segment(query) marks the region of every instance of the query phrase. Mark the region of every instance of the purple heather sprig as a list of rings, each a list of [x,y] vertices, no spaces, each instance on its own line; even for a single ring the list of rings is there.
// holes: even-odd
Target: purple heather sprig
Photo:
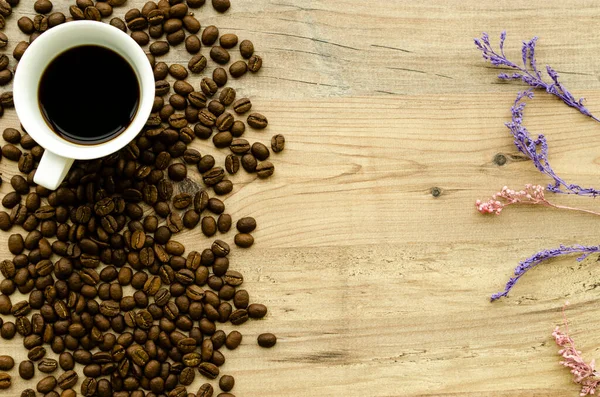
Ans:
[[[505,287],[504,291],[492,295],[491,300],[492,302],[502,297],[506,297],[519,279],[529,270],[549,259],[561,256],[573,254],[577,253],[582,254],[576,261],[582,261],[590,255],[594,253],[600,252],[600,246],[583,246],[579,245],[568,247],[561,245],[560,247],[553,249],[543,250],[523,261],[516,267],[514,273],[515,277],[510,278]]]
[[[588,363],[586,363],[581,354],[576,348],[574,341],[569,335],[568,324],[565,312],[565,307],[563,307],[563,316],[565,332],[561,331],[559,326],[556,327],[552,334],[556,343],[560,348],[559,353],[564,359],[559,363],[570,369],[573,376],[573,381],[581,386],[580,396],[594,395],[596,390],[600,387],[600,375],[595,368],[595,359]],[[567,302],[565,306],[569,304]]]
[[[546,65],[546,71],[552,82],[548,83],[543,80],[542,75],[537,66],[535,55],[535,47],[538,39],[536,36],[528,42],[523,41],[522,50],[522,66],[508,60],[504,52],[504,44],[506,37],[506,30],[500,34],[499,54],[492,47],[487,33],[482,33],[481,39],[474,39],[474,42],[478,49],[482,52],[483,58],[495,66],[505,66],[517,70],[513,74],[501,73],[497,76],[504,80],[520,80],[534,88],[540,88],[551,94],[556,96],[569,106],[577,109],[583,114],[600,122],[583,104],[585,98],[576,99],[562,84],[559,80],[559,74],[551,67]],[[527,69],[531,67],[531,71]]]
[[[556,174],[552,168],[548,160],[548,153],[549,153],[547,141],[544,135],[538,135],[537,139],[533,139],[527,129],[523,125],[523,114],[525,107],[524,98],[533,98],[533,94],[530,89],[523,92],[519,92],[511,109],[512,116],[512,120],[506,124],[514,138],[514,143],[518,150],[530,158],[539,171],[549,176],[554,180],[554,184],[549,184],[547,189],[555,193],[578,194],[576,195],[596,197],[600,195],[600,191],[593,188],[584,188],[575,184],[570,184]]]

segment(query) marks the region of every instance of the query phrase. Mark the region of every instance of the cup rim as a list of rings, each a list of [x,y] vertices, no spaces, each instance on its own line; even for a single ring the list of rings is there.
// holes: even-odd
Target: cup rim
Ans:
[[[155,94],[155,88],[152,68],[142,48],[128,35],[117,28],[105,23],[94,21],[73,21],[54,27],[43,34],[30,44],[22,57],[16,70],[13,85],[13,98],[15,109],[20,121],[29,135],[43,148],[60,156],[80,160],[86,160],[100,158],[116,152],[132,141],[144,127],[151,112]],[[140,88],[140,99],[136,114],[127,128],[113,139],[102,143],[91,145],[76,144],[59,137],[48,125],[39,106],[37,91],[33,99],[25,87],[30,83],[31,73],[45,67],[52,59],[68,49],[86,44],[79,42],[74,42],[68,37],[76,37],[77,31],[84,28],[88,30],[95,30],[99,36],[106,40],[106,47],[123,55],[133,68],[136,74]],[[38,56],[38,50],[46,46],[50,41],[54,47],[58,41],[61,48],[50,58]],[[110,43],[119,40],[123,46],[125,51],[116,50]],[[103,46],[102,42],[89,43]],[[39,120],[43,120],[43,127]]]

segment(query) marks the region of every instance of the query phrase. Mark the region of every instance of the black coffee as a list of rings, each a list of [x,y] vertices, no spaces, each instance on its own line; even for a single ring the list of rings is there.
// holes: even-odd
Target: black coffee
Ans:
[[[69,49],[54,58],[43,73],[39,87],[39,97],[40,107],[47,122],[56,133],[63,138],[74,143],[90,145],[105,142],[119,135],[129,126],[137,111],[140,97],[140,89],[137,77],[131,65],[120,55],[106,48],[93,45],[86,45]]]

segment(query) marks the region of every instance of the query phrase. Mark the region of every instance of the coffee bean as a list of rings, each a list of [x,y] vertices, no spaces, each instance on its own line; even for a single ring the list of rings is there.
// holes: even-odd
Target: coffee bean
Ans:
[[[105,18],[111,16],[113,12],[113,8],[110,4],[106,3],[98,2],[94,5],[98,10],[103,18]]]
[[[217,92],[218,88],[217,84],[211,79],[206,77],[204,78],[203,78],[201,82],[200,87],[203,93],[207,96],[212,96]]]
[[[219,381],[219,385],[220,389],[226,392],[228,392],[232,390],[234,386],[235,382],[234,378],[232,376],[228,375],[223,375],[220,379]]]
[[[226,157],[225,164],[225,168],[228,173],[233,175],[237,173],[239,169],[240,165],[240,161],[238,156],[233,155],[229,155]]]
[[[216,41],[219,35],[219,31],[217,27],[212,25],[207,27],[206,27],[201,36],[203,44],[209,46],[213,45]]]
[[[253,55],[254,51],[254,46],[252,42],[248,40],[243,40],[240,44],[239,48],[241,54],[243,58],[247,59],[251,57]]]
[[[11,377],[9,374],[5,373],[0,373],[0,389],[6,389],[10,388],[11,384]]]
[[[211,59],[217,63],[222,65],[227,64],[230,60],[230,55],[227,50],[220,46],[215,46],[211,48],[210,55]]]
[[[184,33],[183,29],[180,29],[176,31],[167,35],[167,41],[170,45],[175,46],[176,46],[184,42],[186,36],[185,35],[185,31]]]
[[[210,379],[215,379],[218,377],[219,373],[219,368],[213,364],[207,362],[203,362],[198,366],[198,370],[200,374]]]
[[[51,373],[55,371],[58,367],[58,363],[55,359],[45,358],[39,362],[38,365],[38,369],[40,372],[47,373]]]
[[[125,23],[122,19],[118,18],[112,18],[109,24],[125,32],[127,29],[127,27]],[[49,21],[50,24],[52,22],[52,18],[50,18]]]
[[[148,25],[147,19],[141,16],[127,21],[127,17],[126,15],[127,27],[133,31],[147,29]],[[161,53],[157,49],[153,50],[151,44],[150,50],[153,55],[162,55],[168,51],[168,46],[165,51]],[[164,45],[159,48],[164,49]],[[154,42],[157,43],[162,43],[160,42]]]
[[[32,379],[34,376],[35,372],[35,368],[33,362],[29,360],[24,360],[26,361],[22,361],[19,365],[19,374],[22,379],[27,380]]]
[[[47,376],[38,382],[36,389],[39,393],[48,393],[54,389],[55,389],[57,385],[57,381],[55,377],[53,376]]]
[[[273,152],[278,153],[284,150],[285,146],[285,138],[282,134],[277,134],[272,137],[271,142],[271,147],[273,151]]]
[[[170,83],[164,80],[160,80],[155,82],[155,89],[156,95],[162,96],[167,94],[170,90]]]
[[[274,166],[271,162],[267,161],[264,161],[257,165],[256,170],[258,177],[263,179],[272,176],[274,172]]]
[[[10,356],[6,355],[2,355],[1,357],[0,355],[0,370],[2,371],[6,371],[11,370],[14,366],[14,359]]]
[[[204,383],[206,384],[201,385],[197,393],[196,392],[196,397],[213,397],[214,390],[213,387],[208,383]]]
[[[242,76],[247,72],[248,68],[247,64],[243,61],[240,60],[235,62],[231,65],[230,66],[229,71],[231,76],[235,78],[238,78]]]
[[[229,146],[231,151],[235,154],[242,155],[246,153],[251,150],[250,149],[251,147],[249,143],[246,139],[237,138],[232,140],[230,145]]]
[[[169,98],[169,102],[171,106],[173,106],[174,109],[181,110],[185,109],[187,106],[187,101],[185,97],[176,93]]]
[[[212,0],[212,4],[215,10],[222,13],[226,12],[230,7],[230,0]]]
[[[26,34],[30,34],[33,33],[34,29],[33,22],[29,17],[23,16],[17,21],[17,25],[22,32]]]
[[[216,234],[217,228],[217,224],[213,217],[209,216],[205,216],[207,217],[202,218],[201,224],[201,228],[204,235],[208,237],[212,236]]]
[[[169,166],[168,171],[169,178],[174,181],[181,181],[186,178],[187,174],[187,168],[184,164],[180,163],[176,163]]]
[[[15,191],[15,192],[19,194],[24,195],[29,193],[29,185],[25,179],[20,175],[16,175],[12,177],[10,181],[11,185]]]
[[[2,86],[6,85],[12,81],[13,75],[12,71],[7,69],[5,69],[0,71],[0,85]]]
[[[214,69],[213,74],[213,79],[218,86],[221,87],[225,85],[227,83],[228,77],[227,73],[225,69],[221,67],[219,67]]]
[[[251,151],[255,158],[256,158],[261,161],[263,161],[269,158],[270,154],[269,150],[264,144],[257,142],[255,142],[252,146]]]
[[[267,121],[266,117],[259,113],[253,113],[248,116],[247,121],[248,125],[256,129],[262,129],[266,128],[268,124],[268,119]]]
[[[258,163],[255,157],[251,154],[246,154],[242,156],[241,163],[242,166],[246,171],[251,173],[256,171],[256,170]]]
[[[242,340],[242,334],[237,331],[231,331],[227,336],[225,343],[225,346],[230,350],[234,350],[241,344]]]
[[[250,318],[257,319],[264,318],[267,313],[267,308],[265,305],[259,304],[250,304],[248,307],[248,314]]]
[[[82,382],[80,390],[82,395],[87,397],[91,397],[95,395],[96,393],[97,387],[97,383],[96,379],[88,377],[87,377]]]
[[[232,48],[236,46],[238,42],[238,38],[237,35],[229,33],[230,34],[225,34],[220,37],[220,44],[223,48],[228,49]]]
[[[207,60],[202,54],[198,54],[191,58],[188,64],[188,69],[193,73],[198,74],[196,73],[201,73],[205,68],[207,64]]]
[[[164,30],[167,34],[175,32],[181,29],[183,25],[182,21],[179,19],[175,18],[171,18],[164,22],[163,27]]]
[[[235,112],[239,114],[243,114],[247,112],[252,108],[252,104],[250,100],[247,98],[243,98],[239,99],[233,103],[233,108]]]
[[[73,20],[81,20],[85,19],[85,17],[83,11],[80,7],[74,6],[70,6],[69,9],[70,14],[71,14]]]
[[[156,56],[160,56],[165,54],[169,52],[170,48],[169,43],[165,41],[156,41],[150,45],[149,49],[151,53],[152,54]]]
[[[184,80],[188,77],[188,73],[186,69],[181,65],[177,64],[174,64],[169,67],[169,74],[176,79],[180,80]]]
[[[183,96],[187,96],[194,91],[193,87],[188,83],[185,81],[180,80],[175,82],[173,87],[175,92]]]
[[[15,255],[17,255],[24,251],[24,241],[22,235],[18,234],[12,234],[8,239],[8,245],[9,251]]]
[[[254,73],[258,72],[261,69],[262,65],[262,58],[256,55],[252,55],[248,61],[248,70],[249,70]]]
[[[102,17],[99,10],[95,7],[94,6],[90,6],[84,9],[84,16],[86,20],[99,21],[101,21]]]
[[[259,345],[260,346],[266,348],[270,348],[276,345],[277,339],[275,335],[271,333],[263,333],[258,336],[257,341]]]
[[[131,37],[136,41],[138,45],[143,46],[149,43],[150,38],[149,37],[147,33],[143,31],[135,31],[131,33]],[[98,4],[102,4],[104,3],[100,3]]]

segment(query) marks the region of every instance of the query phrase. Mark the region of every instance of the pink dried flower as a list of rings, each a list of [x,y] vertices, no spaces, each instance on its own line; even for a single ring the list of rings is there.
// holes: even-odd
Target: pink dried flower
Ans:
[[[568,368],[573,375],[573,381],[581,386],[580,396],[593,395],[600,384],[600,373],[596,372],[595,367],[595,360],[592,360],[588,365],[581,355],[581,352],[576,349],[573,339],[568,335],[568,323],[564,312],[565,308],[563,306],[563,315],[565,327],[565,332],[563,333],[558,325],[552,334],[556,343],[560,348],[559,353],[564,359],[559,363]]]
[[[544,189],[541,185],[526,184],[524,190],[516,191],[504,186],[501,191],[495,194],[486,203],[478,199],[475,204],[478,211],[483,214],[489,214],[493,213],[499,215],[505,207],[516,204],[541,205],[554,208],[561,209],[583,212],[595,215],[600,215],[600,213],[588,210],[559,205],[554,204],[550,202],[545,198]]]

